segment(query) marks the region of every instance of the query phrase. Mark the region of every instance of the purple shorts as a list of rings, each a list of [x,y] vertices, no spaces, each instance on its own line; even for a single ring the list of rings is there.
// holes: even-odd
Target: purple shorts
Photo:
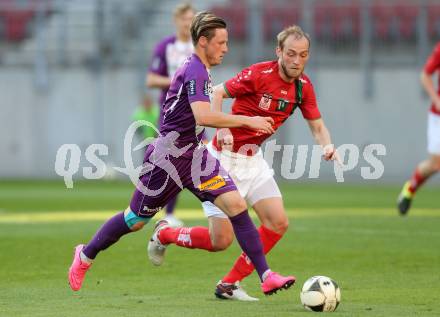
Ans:
[[[147,149],[144,160],[144,166],[130,204],[131,210],[140,217],[152,217],[164,207],[173,198],[184,188],[189,189],[201,202],[208,201],[213,202],[220,195],[227,192],[238,190],[228,173],[221,166],[219,161],[211,155],[204,146],[187,152],[179,157],[175,157],[170,154],[164,156],[165,151],[160,150],[157,146],[150,144]]]

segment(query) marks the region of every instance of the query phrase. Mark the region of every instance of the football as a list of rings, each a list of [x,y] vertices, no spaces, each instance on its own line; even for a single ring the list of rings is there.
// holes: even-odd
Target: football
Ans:
[[[306,281],[303,286],[301,291],[300,298],[303,305],[307,310],[319,312],[330,312],[335,311],[339,304],[341,299],[341,293],[340,289],[338,285],[335,281],[328,277],[324,276],[313,276]]]

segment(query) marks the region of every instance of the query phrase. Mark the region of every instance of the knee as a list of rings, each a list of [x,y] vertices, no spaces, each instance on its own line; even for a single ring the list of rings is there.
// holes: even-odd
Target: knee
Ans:
[[[431,155],[427,161],[421,163],[419,167],[419,171],[428,169],[429,168],[431,173],[440,171],[440,155]]]
[[[287,217],[286,218],[280,219],[280,220],[273,223],[270,226],[273,231],[281,235],[282,235],[288,230],[289,224]]]
[[[286,217],[283,221],[282,220],[278,226],[278,229],[280,234],[283,234],[288,230],[289,226],[289,222],[287,218]]]
[[[440,161],[438,160],[437,160],[433,162],[432,165],[433,169],[435,172],[439,172],[440,170]]]
[[[240,197],[240,199],[237,199],[233,201],[228,202],[227,209],[228,207],[229,211],[235,214],[239,213],[247,209],[247,205],[245,200],[244,199]]]
[[[129,229],[133,232],[135,232],[141,230],[145,225],[145,224],[149,222],[150,218],[143,218],[138,216],[128,207],[124,212],[124,220]]]
[[[141,230],[145,225],[145,223],[141,222],[137,222],[139,223],[136,223],[130,227],[130,229],[133,233],[134,232]]]
[[[212,247],[213,247],[212,251],[216,252],[225,250],[226,249],[232,244],[233,238],[232,234],[223,234],[217,236],[212,239]]]

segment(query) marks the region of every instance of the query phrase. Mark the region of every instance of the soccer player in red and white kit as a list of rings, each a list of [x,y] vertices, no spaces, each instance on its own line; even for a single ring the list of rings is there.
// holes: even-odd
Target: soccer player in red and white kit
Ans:
[[[235,98],[232,108],[232,114],[251,116],[263,116],[272,117],[275,123],[274,127],[275,131],[291,116],[297,107],[307,121],[316,142],[323,147],[325,160],[339,159],[317,106],[314,90],[310,80],[303,72],[309,57],[310,38],[297,26],[290,26],[277,35],[278,45],[276,52],[278,59],[252,65],[224,83],[215,87],[211,102],[213,109],[221,112],[223,98]],[[281,193],[273,176],[273,171],[264,159],[260,147],[268,136],[246,128],[219,129],[217,135],[207,146],[209,151],[218,159],[237,185],[240,193],[253,208],[261,221],[259,232],[265,254],[269,252],[288,229],[288,218],[285,212]],[[203,249],[210,251],[220,251],[225,249],[232,243],[233,237],[232,226],[226,215],[212,203],[203,202],[203,207],[209,223],[209,227],[174,228],[159,221],[149,244],[149,258],[156,266],[162,263],[166,246],[170,244],[175,244],[181,247]],[[242,253],[231,270],[217,285],[215,294],[218,298],[250,301],[259,300],[250,296],[240,287],[239,282],[254,271],[254,267],[246,254]]]
[[[427,133],[429,158],[418,164],[410,180],[405,183],[398,199],[398,209],[401,215],[406,215],[411,205],[412,200],[416,192],[425,181],[440,170],[440,75],[438,81],[438,88],[436,89],[432,78],[435,72],[440,74],[440,43],[439,41],[428,59],[421,74],[421,82],[423,87],[431,99],[432,103],[428,116],[428,126]]]

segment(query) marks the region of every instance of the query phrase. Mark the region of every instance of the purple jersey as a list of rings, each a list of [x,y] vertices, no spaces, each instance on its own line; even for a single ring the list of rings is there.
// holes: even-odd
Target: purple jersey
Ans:
[[[162,110],[164,115],[163,122],[160,129],[161,136],[165,136],[172,131],[179,133],[179,137],[175,141],[176,146],[180,148],[185,145],[192,143],[191,149],[195,148],[201,140],[203,135],[204,127],[197,125],[191,108],[190,104],[197,101],[206,102],[210,102],[210,94],[212,90],[212,86],[210,76],[207,69],[196,54],[192,54],[176,72],[168,92],[167,97]]]
[[[192,42],[184,42],[177,40],[176,36],[169,36],[160,41],[155,48],[154,51],[151,64],[149,68],[149,72],[166,77],[173,77],[177,70],[189,56],[193,53],[194,49]],[[162,106],[165,100],[168,89],[169,87],[162,89],[159,99],[159,106]],[[159,126],[162,121],[162,116],[161,114]]]
[[[193,151],[194,156],[192,159],[179,157],[175,157],[172,155],[164,156],[160,153],[165,153],[162,144],[148,144],[144,161],[144,168],[133,196],[130,205],[131,210],[140,217],[152,217],[159,211],[184,188],[189,189],[201,202],[208,201],[213,203],[218,196],[224,193],[237,190],[237,188],[228,174],[221,166],[219,161],[211,155],[204,146]],[[207,171],[205,174],[201,171]]]
[[[209,201],[214,202],[217,197],[226,192],[237,190],[235,185],[227,173],[221,166],[219,161],[209,154],[205,146],[200,143],[204,128],[197,125],[190,104],[197,101],[210,102],[210,94],[212,90],[210,77],[207,69],[198,56],[193,53],[177,71],[173,79],[163,106],[164,120],[160,130],[160,135],[153,144],[148,145],[141,174],[130,205],[133,212],[142,217],[151,217],[160,210],[184,188],[188,189],[202,201]]]

